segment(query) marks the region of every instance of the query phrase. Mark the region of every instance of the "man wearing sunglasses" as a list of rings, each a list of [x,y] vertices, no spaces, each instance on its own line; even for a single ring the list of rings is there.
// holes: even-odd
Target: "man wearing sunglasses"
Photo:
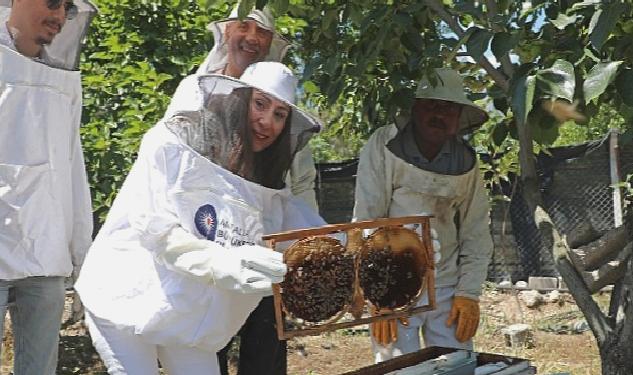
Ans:
[[[1,43],[13,47],[19,52],[28,57],[40,59],[46,62],[49,57],[43,47],[51,44],[53,40],[61,31],[67,19],[73,19],[78,13],[77,7],[71,0],[42,0],[38,1],[26,0],[13,0],[11,15],[5,25],[0,25],[2,29]]]
[[[431,225],[437,232],[441,247],[441,256],[436,264],[436,310],[413,315],[408,322],[390,321],[371,324],[374,359],[379,362],[420,349],[420,329],[426,346],[440,346],[472,350],[472,339],[479,324],[479,309],[478,300],[492,253],[493,246],[489,229],[489,215],[488,198],[479,170],[476,154],[459,135],[476,129],[488,119],[486,112],[469,100],[464,93],[463,80],[455,70],[437,68],[432,76],[422,79],[418,85],[410,119],[399,124],[377,130],[368,141],[361,154],[357,174],[354,216],[355,220],[368,220],[383,217],[397,217],[428,213],[432,214]],[[427,296],[422,296],[421,304],[428,304]]]
[[[3,326],[6,310],[10,311],[14,341],[14,375],[53,375],[56,370],[60,327],[65,299],[65,278],[77,273],[91,241],[92,227],[92,210],[79,133],[82,100],[80,75],[77,65],[81,43],[95,8],[85,0],[74,3],[68,0],[0,0],[0,336],[4,331]]]

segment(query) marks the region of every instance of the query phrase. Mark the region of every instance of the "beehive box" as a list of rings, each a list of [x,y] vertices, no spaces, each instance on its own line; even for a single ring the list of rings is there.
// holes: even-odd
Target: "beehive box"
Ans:
[[[285,252],[284,259],[288,267],[288,273],[283,283],[273,285],[277,331],[280,339],[284,340],[292,337],[310,335],[384,320],[410,316],[417,313],[435,309],[435,284],[433,255],[429,216],[410,216],[342,224],[338,224],[268,235],[263,238],[271,248],[276,248],[279,243],[295,241]],[[345,246],[334,237],[340,233],[348,235]],[[426,293],[429,302],[421,305],[417,302]],[[365,238],[362,232],[373,232]],[[404,226],[417,228],[412,230]]]
[[[476,373],[476,371],[490,375],[531,375],[536,374],[536,368],[530,365],[529,361],[523,359],[488,353],[480,353],[468,352],[469,357],[454,366],[448,366],[444,369],[439,369],[429,372],[425,372],[422,365],[436,360],[442,356],[449,356],[460,351],[452,348],[434,347],[428,347],[412,353],[407,354],[376,364],[352,371],[340,375],[383,375],[397,370],[399,374],[413,375],[422,374],[426,375],[430,373],[434,375],[470,375]],[[483,365],[503,364],[505,368],[483,372]]]

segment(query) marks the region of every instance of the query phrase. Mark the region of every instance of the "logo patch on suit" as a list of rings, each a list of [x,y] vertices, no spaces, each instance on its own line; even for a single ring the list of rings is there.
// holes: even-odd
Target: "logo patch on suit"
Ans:
[[[207,204],[203,206],[198,209],[195,215],[195,225],[198,232],[208,240],[215,241],[216,232],[217,228],[217,217],[215,209],[212,205]]]

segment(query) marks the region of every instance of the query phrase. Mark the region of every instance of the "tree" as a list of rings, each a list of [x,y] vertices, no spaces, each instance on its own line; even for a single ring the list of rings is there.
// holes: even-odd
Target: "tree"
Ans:
[[[358,140],[364,139],[376,128],[391,122],[398,113],[406,113],[412,102],[415,82],[435,67],[449,65],[466,75],[470,97],[493,106],[498,112],[478,137],[485,148],[506,148],[518,143],[523,193],[545,238],[549,238],[559,269],[591,327],[601,353],[604,374],[633,374],[630,339],[633,329],[631,293],[633,289],[633,265],[629,264],[612,297],[612,307],[606,315],[599,309],[570,258],[570,245],[560,236],[542,204],[534,162],[534,146],[553,144],[560,136],[560,120],[552,116],[551,106],[578,101],[580,109],[590,117],[616,110],[630,139],[633,102],[633,12],[629,2],[589,0],[533,1],[387,0],[242,0],[240,15],[244,15],[253,6],[270,5],[278,16],[278,29],[299,47],[292,50],[286,61],[302,72],[306,106],[320,109],[333,124],[330,131]],[[236,0],[196,0],[122,1],[100,0],[101,15],[96,22],[96,32],[91,34],[83,65],[86,101],[84,137],[97,212],[103,216],[133,159],[141,134],[159,119],[177,82],[195,67],[212,44],[203,27],[208,20],[223,18]],[[631,242],[631,232],[626,225],[620,232],[606,235]]]
[[[508,136],[518,138],[523,194],[545,239],[551,244],[558,268],[592,329],[601,354],[604,374],[633,374],[633,363],[626,361],[633,353],[630,341],[633,331],[633,304],[630,300],[633,289],[633,265],[629,263],[612,296],[612,307],[606,315],[599,308],[570,258],[570,246],[557,230],[542,203],[534,157],[534,141],[541,145],[552,144],[559,136],[559,123],[571,117],[560,114],[573,108],[574,101],[578,100],[584,112],[590,116],[596,114],[601,106],[607,105],[620,113],[630,134],[633,100],[633,69],[633,22],[631,4],[623,2],[579,1],[459,1],[455,0],[393,1],[330,0],[325,2],[295,1],[269,1],[272,6],[306,22],[299,39],[303,49],[299,54],[305,65],[304,76],[314,102],[329,107],[340,105],[357,113],[346,125],[367,133],[373,128],[387,123],[400,111],[406,111],[411,101],[414,81],[435,66],[450,65],[468,75],[472,98],[488,98],[505,118],[491,127],[491,143],[502,144]],[[604,250],[611,237],[632,242],[629,220],[627,225],[605,235],[594,247]],[[259,7],[268,1],[257,1]]]

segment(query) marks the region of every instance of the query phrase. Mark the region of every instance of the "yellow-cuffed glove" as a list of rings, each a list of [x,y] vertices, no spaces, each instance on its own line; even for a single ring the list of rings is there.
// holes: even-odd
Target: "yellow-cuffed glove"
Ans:
[[[383,346],[386,346],[396,341],[398,337],[398,330],[397,321],[399,320],[404,326],[408,326],[409,322],[407,318],[403,317],[404,318],[381,320],[370,324],[371,333],[377,343]]]
[[[479,322],[480,314],[479,302],[473,299],[461,296],[454,296],[453,302],[449,317],[446,322],[447,327],[451,326],[457,321],[457,326],[455,336],[459,342],[465,342],[471,339],[475,334],[477,330]]]

